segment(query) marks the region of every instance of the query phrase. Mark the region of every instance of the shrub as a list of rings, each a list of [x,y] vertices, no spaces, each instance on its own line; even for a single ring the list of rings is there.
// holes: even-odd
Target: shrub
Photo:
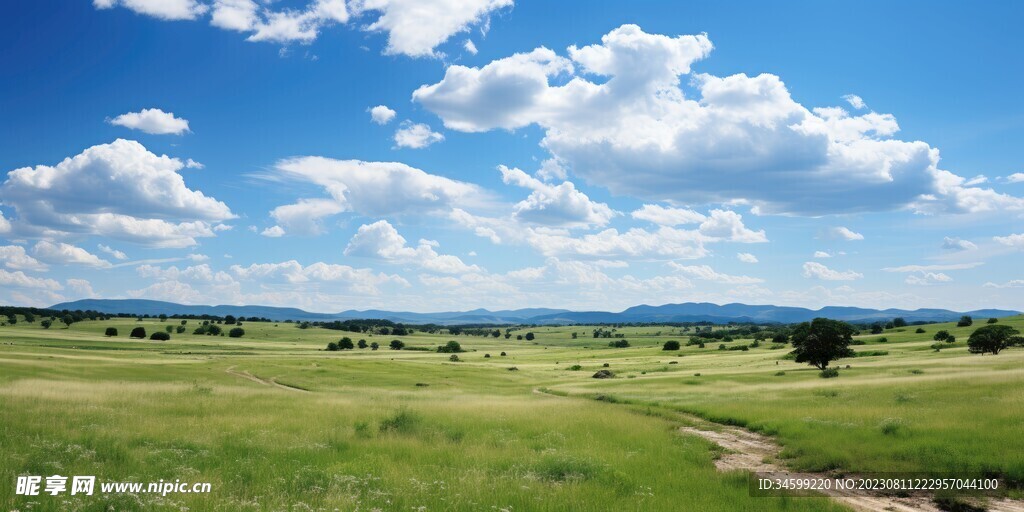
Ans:
[[[393,350],[402,350],[405,346],[404,342],[400,341],[402,340],[392,340],[390,343],[390,349]]]
[[[360,349],[364,349],[368,347],[368,345],[364,338],[357,341],[357,347]]]
[[[42,322],[41,320],[41,325],[44,329],[48,329],[51,327],[52,323],[52,321],[50,320],[43,320]]]
[[[528,332],[525,337],[525,338],[527,341],[531,341],[535,339],[535,337],[533,333],[532,332]]]
[[[117,328],[111,327],[107,327],[105,331],[105,336],[111,337],[115,337],[118,336],[118,332]]]
[[[162,331],[157,331],[150,336],[150,340],[159,341],[166,341],[170,340],[170,334]]]
[[[994,318],[990,318],[987,320],[987,324],[994,324],[998,322],[998,319],[993,317]]]
[[[419,416],[404,409],[400,409],[394,416],[385,419],[379,424],[379,431],[382,433],[400,433],[404,434],[411,433],[419,425],[420,421]]]
[[[972,317],[968,315],[963,315],[956,325],[959,327],[965,327],[970,326],[974,323]]]
[[[718,346],[718,350],[723,351],[727,350],[726,349],[726,345],[725,344],[721,344]]]
[[[665,342],[663,346],[663,350],[667,351],[680,350],[680,343],[674,340],[670,340]]]
[[[820,378],[834,378],[839,376],[839,370],[836,368],[826,368],[819,373]]]
[[[922,328],[917,328],[915,332],[918,334],[926,333],[926,330]]]
[[[628,340],[623,339],[620,339],[609,342],[609,347],[618,348],[628,348],[630,345]]]
[[[775,373],[775,376],[784,376],[785,374],[785,372],[783,371],[779,371]]]
[[[234,327],[236,328],[233,328],[229,331],[228,336],[234,338],[238,338],[243,337],[245,333],[244,329],[239,327]]]
[[[460,359],[457,354],[453,354],[449,357],[449,361],[454,362],[460,362]]]
[[[500,356],[505,357],[503,356],[507,356],[506,352],[502,351],[500,354]]]
[[[354,349],[355,345],[351,339],[347,337],[343,337],[338,343],[339,349],[345,350],[349,350]]]
[[[593,374],[592,378],[599,379],[605,379],[614,377],[614,373],[610,370],[602,369]]]
[[[442,353],[459,353],[463,352],[461,345],[456,341],[452,340],[443,345],[437,347],[437,352]]]
[[[141,339],[146,337],[146,333],[145,328],[140,326],[141,327],[136,327],[132,330],[130,334],[130,338],[136,338]]]
[[[339,347],[337,343],[335,342],[329,342],[327,345],[326,349],[329,351],[338,351]]]
[[[582,365],[576,364],[568,368],[571,371],[579,371],[583,369]]]
[[[880,343],[887,343],[888,341],[887,337],[882,337],[877,340]]]
[[[956,341],[956,337],[952,335],[950,335],[950,336],[946,338],[945,342],[949,344],[955,343]]]
[[[174,331],[174,327],[170,325],[166,325],[168,326],[165,326],[165,332],[169,334],[173,332]]]
[[[186,327],[184,325],[180,325],[176,327],[176,333],[181,334],[185,332],[186,331]]]
[[[610,364],[609,363],[605,363],[602,365],[605,369],[606,368],[610,367]]]
[[[944,330],[938,330],[933,336],[933,340],[938,341],[943,341],[947,339],[950,335],[948,331]]]
[[[484,358],[489,358],[492,356],[488,353],[487,352],[484,356]]]
[[[370,345],[371,350],[375,351],[379,349],[379,343],[375,342],[371,342]]]

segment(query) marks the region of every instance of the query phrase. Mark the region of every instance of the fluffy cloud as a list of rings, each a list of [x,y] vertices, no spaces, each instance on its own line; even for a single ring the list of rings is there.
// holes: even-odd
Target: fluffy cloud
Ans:
[[[352,9],[359,14],[368,11],[376,11],[380,13],[376,21],[367,26],[367,30],[388,32],[388,42],[385,53],[390,54],[401,54],[414,57],[431,57],[438,56],[434,49],[456,34],[468,30],[471,26],[485,21],[491,12],[513,5],[513,0],[354,0]]]
[[[139,112],[132,112],[123,114],[107,121],[111,124],[121,126],[151,134],[169,134],[180,135],[189,131],[189,122],[184,119],[178,118],[172,113],[153,108],[154,109],[144,109]]]
[[[28,255],[23,247],[14,245],[8,246],[0,246],[0,262],[6,267],[13,270],[44,271],[48,269],[46,265],[34,258]]]
[[[862,278],[863,275],[854,271],[837,271],[817,262],[805,262],[803,265],[803,276],[810,279],[815,279],[831,281],[850,281]]]
[[[444,135],[432,131],[428,125],[420,123],[416,124],[406,121],[402,125],[395,133],[393,138],[397,147],[402,147],[416,149],[420,149],[444,140]]]
[[[977,250],[977,245],[969,241],[951,237],[945,237],[941,248],[948,250],[962,251],[967,250]]]
[[[285,262],[275,263],[254,264],[247,266],[234,265],[229,268],[235,277],[246,280],[259,280],[266,284],[276,281],[294,285],[307,285],[317,283],[330,283],[334,286],[339,286],[354,292],[375,295],[379,294],[381,285],[389,284],[406,287],[411,285],[401,276],[378,273],[370,269],[359,269],[344,265],[330,264],[319,262],[304,266],[293,259]]]
[[[196,244],[195,238],[213,236],[210,223],[235,217],[224,203],[187,187],[178,171],[184,166],[180,160],[151,153],[138,142],[119,139],[113,143],[94,146],[53,166],[26,167],[11,171],[0,189],[4,204],[13,207],[18,217],[12,222],[17,229],[34,235],[55,236],[72,233],[99,235],[161,247],[184,247]]]
[[[441,117],[448,129],[470,132],[517,128],[537,124],[546,132],[542,145],[587,181],[624,195],[689,204],[724,203],[741,199],[753,205],[758,212],[814,215],[909,208],[925,213],[990,211],[1000,209],[1024,210],[1024,200],[967,185],[966,180],[938,168],[939,152],[922,141],[908,142],[891,138],[899,128],[893,116],[871,112],[853,116],[840,107],[809,109],[793,100],[782,79],[771,74],[718,76],[690,73],[691,65],[709,54],[713,45],[704,35],[671,37],[646,33],[634,25],[624,25],[603,36],[601,44],[568,48],[568,59],[545,47],[497,60],[481,67],[449,66],[442,81],[418,88],[412,98]],[[695,96],[690,98],[679,77],[686,76]]]
[[[630,213],[634,219],[643,220],[656,224],[664,226],[674,226],[686,224],[699,224],[706,220],[705,216],[695,211],[688,209],[659,206],[659,205],[644,204],[640,209]]]
[[[265,229],[259,234],[262,236],[272,238],[277,238],[283,236],[285,233],[284,229],[276,225]]]
[[[764,230],[753,231],[744,225],[741,215],[732,211],[715,209],[711,211],[709,215],[699,226],[699,232],[703,235],[717,241],[728,241],[742,243],[760,243],[768,241]]]
[[[89,298],[97,296],[91,284],[88,280],[71,278],[66,280],[67,290],[70,295],[76,298]]]
[[[12,229],[10,222],[5,218],[2,211],[0,211],[0,234],[4,234],[9,233]]]
[[[923,272],[919,274],[912,274],[907,276],[904,283],[911,285],[919,285],[924,286],[944,283],[954,281],[951,277],[943,273]]]
[[[48,290],[54,291],[63,289],[60,283],[52,279],[30,277],[20,271],[10,272],[0,268],[0,286],[7,287]]]
[[[456,256],[438,254],[430,242],[421,240],[416,248],[407,246],[406,241],[389,222],[382,220],[372,224],[360,226],[344,251],[345,256],[358,256],[381,259],[389,262],[415,265],[430,271],[450,274],[474,272],[481,272],[477,265],[468,265]]]
[[[1024,173],[1014,173],[1004,178],[1004,181],[1008,183],[1019,183],[1024,182]]]
[[[1003,237],[999,236],[992,238],[997,242],[1003,245],[1020,249],[1024,250],[1024,233],[1019,234],[1013,234]]]
[[[108,268],[112,266],[108,261],[104,260],[80,247],[64,243],[55,243],[44,240],[38,242],[32,249],[33,255],[37,258],[52,264],[67,265],[80,265],[98,268]]]
[[[383,162],[366,162],[355,160],[336,160],[319,157],[302,157],[278,162],[276,166],[279,178],[308,182],[322,187],[329,194],[330,198],[301,199],[296,203],[275,208],[270,214],[285,230],[308,233],[321,233],[319,222],[324,218],[343,212],[351,212],[370,217],[382,217],[405,214],[422,214],[445,213],[455,204],[474,204],[478,201],[485,201],[491,196],[475,185],[431,174],[401,163]]]
[[[747,263],[751,263],[751,264],[759,262],[758,258],[754,255],[749,253],[737,253],[737,259],[742,262]]]
[[[515,168],[509,168],[503,165],[498,168],[505,183],[527,188],[532,191],[528,197],[514,206],[513,217],[524,222],[542,225],[564,227],[580,227],[605,226],[616,213],[605,204],[594,202],[585,194],[576,189],[572,182],[564,182],[559,185],[553,185],[542,182]]]
[[[867,108],[867,106],[863,99],[859,95],[849,94],[842,97],[848,103],[855,109],[859,110]]]
[[[815,251],[813,257],[818,259],[831,258],[832,256],[833,255],[827,252],[823,251],[818,250],[820,251]]]
[[[208,6],[195,0],[93,0],[94,6],[98,9],[109,9],[119,5],[131,10],[137,13],[165,20],[194,20],[207,12]]]
[[[370,111],[372,123],[373,122],[379,125],[385,125],[394,119],[397,112],[384,105],[378,105],[368,110]]]
[[[456,34],[466,31],[478,24],[487,24],[491,13],[502,8],[513,6],[513,0],[350,0],[310,0],[303,8],[283,7],[274,10],[273,2],[252,0],[213,0],[211,7],[196,0],[92,0],[97,9],[108,9],[119,5],[138,13],[166,20],[195,20],[210,11],[210,24],[215,27],[248,34],[247,40],[273,42],[282,44],[297,43],[308,44],[314,41],[323,29],[335,24],[346,24],[353,18],[362,18],[369,22],[361,26],[364,30],[388,33],[388,42],[384,53],[405,55],[413,57],[439,57],[443,55],[435,49]]]
[[[864,240],[864,236],[861,234],[853,231],[846,227],[833,227],[828,231],[829,237],[840,240],[851,241],[855,241]]]
[[[686,266],[673,262],[669,262],[669,266],[675,270],[686,275],[697,279],[726,284],[755,284],[764,282],[764,279],[746,276],[738,276],[720,273],[716,271],[709,266],[705,265]]]
[[[119,250],[114,249],[106,245],[98,244],[98,248],[101,252],[105,253],[118,260],[124,260],[128,258],[126,254]]]
[[[471,55],[475,55],[479,52],[474,42],[470,39],[466,39],[463,45],[464,50]]]

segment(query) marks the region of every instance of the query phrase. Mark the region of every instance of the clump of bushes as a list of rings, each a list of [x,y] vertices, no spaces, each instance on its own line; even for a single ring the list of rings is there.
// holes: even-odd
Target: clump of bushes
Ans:
[[[107,327],[105,330],[105,336],[110,337],[114,337],[118,336],[118,332],[117,328],[111,327]]]
[[[664,351],[672,351],[680,349],[680,342],[673,340],[669,340],[664,343],[663,348]]]
[[[157,331],[150,336],[150,340],[159,341],[166,341],[170,340],[170,336],[168,333],[161,331]]]
[[[234,327],[236,328],[233,328],[229,331],[228,336],[234,338],[238,338],[243,337],[245,333],[244,329],[239,327]]]
[[[606,379],[614,377],[614,373],[609,370],[603,369],[598,371],[594,374],[593,374],[592,378],[599,379]]]
[[[406,347],[405,346],[404,342],[401,341],[396,339],[391,341],[389,346],[391,350],[401,350]]]
[[[918,334],[921,334],[926,333],[926,330],[922,328],[917,328],[915,332]]]
[[[839,372],[838,368],[826,368],[819,373],[820,378],[834,378],[839,376]]]
[[[437,347],[437,353],[459,353],[464,352],[460,344],[456,341],[453,340],[448,342],[444,345]]]
[[[583,369],[582,365],[576,364],[571,366],[568,369],[571,371],[579,371]]]
[[[614,348],[628,348],[630,345],[627,339],[619,339],[617,340],[610,341],[608,346]]]
[[[459,362],[461,361],[457,354],[453,354],[449,357],[449,361],[454,362]]]
[[[938,341],[945,341],[950,335],[949,331],[943,330],[938,330],[933,336],[933,340]]]

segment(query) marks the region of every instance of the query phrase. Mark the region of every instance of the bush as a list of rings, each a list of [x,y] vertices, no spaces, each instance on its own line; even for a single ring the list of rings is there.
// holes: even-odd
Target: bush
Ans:
[[[243,337],[245,333],[244,329],[239,327],[234,327],[236,328],[233,328],[229,331],[228,336],[234,338],[238,338]]]
[[[502,351],[500,354],[500,356],[505,357],[503,356],[507,356],[506,352]]]
[[[940,330],[935,333],[933,337],[933,340],[938,341],[943,341],[947,339],[950,335],[948,331],[944,330]]]
[[[974,323],[972,317],[968,315],[963,315],[956,325],[959,327],[965,327],[970,326]]]
[[[946,338],[945,342],[949,344],[955,343],[956,341],[956,337],[952,335],[950,335],[950,336]]]
[[[180,325],[176,327],[176,333],[181,334],[185,332],[186,331],[186,327],[184,325]]]
[[[630,345],[628,341],[624,339],[620,339],[609,342],[609,347],[618,348],[628,348]]]
[[[453,354],[449,357],[449,361],[454,362],[460,362],[460,359],[457,354]]]
[[[165,332],[169,334],[173,332],[174,331],[174,327],[170,325],[166,325],[168,326],[165,326]]]
[[[664,343],[663,348],[664,351],[671,351],[680,349],[680,342],[673,340],[669,340]]]
[[[117,328],[111,327],[107,327],[105,331],[105,336],[111,337],[115,337],[118,336],[118,332]]]
[[[882,337],[877,340],[880,343],[887,343],[888,341],[887,337]]]
[[[42,322],[41,320],[41,325],[44,329],[48,329],[51,327],[52,323],[52,321],[50,320],[43,320]]]
[[[375,351],[379,349],[379,343],[375,342],[370,343],[370,348]]]
[[[166,341],[170,340],[170,334],[162,331],[157,331],[150,336],[150,340],[159,341]]]
[[[357,343],[357,347],[360,349],[366,349],[368,345],[365,339],[360,339]]]
[[[532,332],[528,332],[525,337],[525,338],[527,341],[531,341],[535,339],[535,337],[533,333]]]
[[[926,330],[922,328],[917,328],[915,332],[918,334],[926,333]]]
[[[576,364],[568,368],[571,371],[579,371],[583,369],[582,365]]]
[[[347,337],[343,337],[338,343],[339,348],[343,350],[349,350],[354,349],[355,345],[351,339]]]
[[[839,376],[839,370],[836,368],[826,368],[819,373],[820,378],[834,378]]]
[[[327,345],[326,349],[329,351],[338,351],[339,347],[337,343],[335,342],[329,342]]]
[[[460,344],[456,341],[453,340],[446,343],[445,345],[437,347],[437,352],[442,353],[459,353],[463,352]]]
[[[994,318],[989,318],[987,321],[988,324],[994,324],[998,322],[998,319],[993,317]]]
[[[141,339],[146,337],[146,333],[145,328],[140,326],[141,327],[136,327],[131,331],[130,338],[136,338]]]
[[[392,340],[390,343],[390,349],[393,350],[402,350],[405,346],[404,342],[400,341],[402,340]]]
[[[599,379],[605,379],[614,377],[614,373],[609,370],[602,369],[593,374],[592,378]]]

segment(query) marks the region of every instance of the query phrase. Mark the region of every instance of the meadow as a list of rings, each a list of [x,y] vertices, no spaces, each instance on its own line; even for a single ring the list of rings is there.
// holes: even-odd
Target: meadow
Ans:
[[[861,356],[840,360],[840,377],[823,380],[815,369],[784,357],[789,350],[767,342],[746,351],[684,345],[689,336],[672,327],[619,328],[630,348],[611,348],[587,326],[521,328],[511,338],[417,333],[407,336],[358,334],[272,322],[244,322],[244,338],[191,335],[199,320],[188,320],[188,330],[165,341],[128,339],[128,331],[140,325],[153,332],[180,321],[117,319],[40,327],[39,320],[0,327],[0,507],[9,510],[703,510],[829,511],[846,509],[823,498],[749,497],[745,474],[715,472],[716,446],[677,431],[696,417],[767,433],[783,445],[784,464],[796,470],[871,472],[898,471],[958,472],[998,476],[1020,489],[1024,480],[1024,348],[1011,348],[996,356],[968,354],[965,341],[975,328],[943,324],[906,327],[858,337]],[[23,475],[96,475],[101,482],[176,480],[212,483],[210,494],[59,496],[14,496],[14,480]],[[382,348],[326,351],[326,344],[344,336],[379,343]],[[466,351],[455,360],[432,349],[454,338]],[[934,351],[932,336],[942,328],[959,340]],[[421,350],[388,350],[394,338]],[[999,320],[1024,331],[1024,316]],[[679,351],[661,350],[667,339],[685,343]],[[615,372],[615,379],[591,378],[601,368]],[[118,337],[103,336],[107,327],[118,328]],[[531,342],[515,338],[528,331],[536,336]],[[728,346],[749,345],[752,339],[726,342]]]

